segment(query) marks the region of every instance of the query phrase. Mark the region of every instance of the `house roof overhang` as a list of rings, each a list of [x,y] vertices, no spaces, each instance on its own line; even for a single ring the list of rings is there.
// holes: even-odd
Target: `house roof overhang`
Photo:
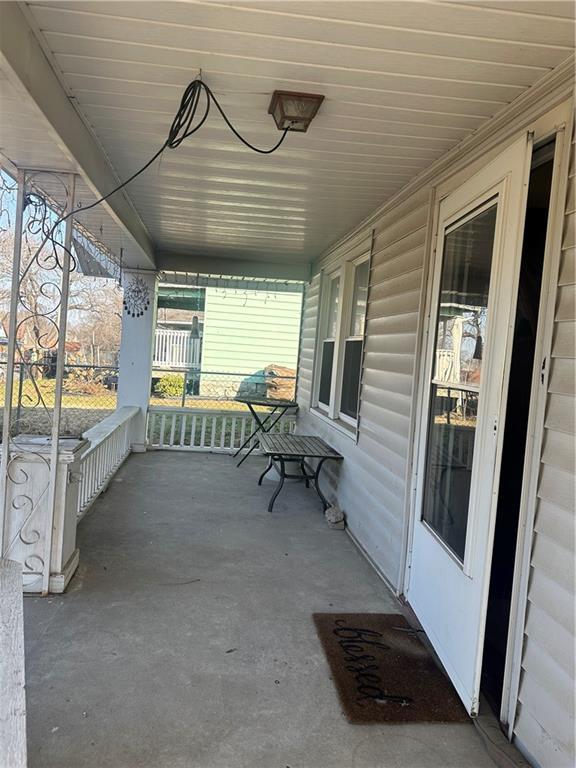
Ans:
[[[18,4],[13,2],[0,3],[0,94],[3,116],[0,129],[0,148],[8,170],[26,168],[79,174],[76,198],[81,204],[91,203],[118,184],[118,180],[103,150],[81,119],[58,80]],[[151,268],[155,266],[153,242],[139,215],[124,192],[101,204],[102,208],[78,217],[88,230],[100,236],[103,242],[113,253],[123,247],[126,266]]]

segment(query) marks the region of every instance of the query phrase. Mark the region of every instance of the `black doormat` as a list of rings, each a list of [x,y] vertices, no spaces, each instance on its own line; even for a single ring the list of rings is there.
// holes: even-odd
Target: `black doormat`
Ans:
[[[396,614],[314,614],[313,619],[332,672],[332,676],[346,717],[352,723],[464,722],[469,721],[469,717],[450,682],[402,615]]]

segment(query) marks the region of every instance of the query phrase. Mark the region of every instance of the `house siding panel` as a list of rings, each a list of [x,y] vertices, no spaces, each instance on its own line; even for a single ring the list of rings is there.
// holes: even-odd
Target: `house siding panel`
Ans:
[[[561,395],[549,394],[547,406],[546,422],[545,423],[546,428],[560,432],[566,432],[572,435],[576,435],[576,413],[572,408],[572,403],[569,395],[567,396]]]
[[[429,190],[420,190],[407,201],[375,222],[372,257],[360,410],[360,429],[357,443],[309,410],[312,368],[299,371],[303,386],[299,390],[302,411],[298,430],[321,435],[345,456],[340,475],[338,501],[346,513],[349,530],[392,586],[398,585],[401,558],[414,379],[414,368],[429,206]],[[348,243],[325,256],[316,266],[317,271],[352,259],[370,249],[372,230],[366,229]],[[319,316],[319,281],[318,273],[306,294],[305,317]],[[303,327],[302,348],[314,348],[316,324]]]
[[[533,537],[526,623],[519,694],[519,706],[514,733],[528,753],[543,767],[562,768],[574,765],[574,577],[575,492],[576,482],[574,439],[574,415],[576,410],[575,357],[576,307],[574,194],[572,177],[569,184],[572,188],[567,199],[557,292],[552,354],[540,465],[537,506]],[[574,144],[570,166],[574,169]]]
[[[303,300],[298,376],[297,399],[300,405],[308,406],[311,402],[313,381],[313,373],[315,353],[316,332],[320,287],[320,278],[317,274],[306,287]]]
[[[251,373],[270,364],[275,364],[295,369],[298,354],[301,296],[299,292],[285,292],[274,294],[272,287],[269,292],[264,291],[218,288],[208,288],[206,292],[205,327],[202,352],[202,368],[206,371]]]
[[[455,188],[494,157],[504,146],[495,141],[488,151],[467,163],[460,158],[454,168],[445,170],[373,217],[368,223],[322,257],[315,265],[315,280],[307,298],[308,317],[319,318],[319,272],[355,257],[374,232],[358,437],[357,444],[337,426],[310,410],[311,398],[301,397],[300,432],[320,435],[344,455],[345,461],[327,477],[324,484],[333,483],[339,470],[338,501],[346,513],[349,529],[382,575],[396,588],[401,582],[400,571],[411,475],[410,466],[414,424],[414,395],[420,325],[424,322],[423,297],[425,259],[430,233],[430,185],[450,183]],[[531,558],[518,705],[513,733],[523,748],[541,768],[566,768],[574,764],[572,698],[566,694],[574,688],[574,582],[573,561],[575,480],[573,438],[576,433],[575,348],[576,329],[575,196],[571,191],[567,198],[550,369]],[[310,355],[301,376],[309,393],[314,373]],[[313,349],[316,328],[309,324],[303,337],[303,346]],[[575,184],[575,159],[571,158],[570,185]],[[526,123],[516,122],[514,131],[519,132]]]

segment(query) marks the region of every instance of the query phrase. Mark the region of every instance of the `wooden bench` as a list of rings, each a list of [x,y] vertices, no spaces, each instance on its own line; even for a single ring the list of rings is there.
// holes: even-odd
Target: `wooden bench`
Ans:
[[[273,466],[279,474],[279,482],[269,502],[268,511],[272,512],[274,503],[280,492],[286,478],[304,480],[307,488],[313,482],[316,491],[322,503],[324,511],[330,506],[319,486],[319,477],[322,467],[327,460],[343,461],[343,456],[333,449],[319,437],[290,434],[275,434],[267,433],[260,436],[260,447],[262,451],[269,459],[268,465],[257,482],[260,486],[264,477]],[[286,474],[286,462],[297,462],[300,467],[300,474]],[[308,471],[306,459],[318,459],[316,469],[312,472]]]

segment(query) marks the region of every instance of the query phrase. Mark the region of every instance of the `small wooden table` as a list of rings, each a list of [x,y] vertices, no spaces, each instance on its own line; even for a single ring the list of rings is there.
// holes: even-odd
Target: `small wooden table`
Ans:
[[[322,466],[328,460],[342,461],[344,457],[333,449],[319,437],[289,434],[275,434],[265,433],[260,436],[260,446],[263,453],[269,457],[269,462],[267,467],[260,477],[258,482],[259,486],[267,472],[273,467],[278,471],[280,478],[277,486],[269,502],[268,511],[272,512],[274,503],[282,488],[286,478],[304,480],[308,488],[312,479],[316,491],[322,503],[324,512],[330,506],[319,487],[319,477]],[[286,474],[285,465],[286,461],[296,461],[300,464],[301,474]],[[314,473],[308,472],[305,459],[319,459]]]
[[[298,405],[296,401],[267,398],[253,396],[237,397],[234,400],[245,404],[250,411],[257,425],[254,430],[234,454],[234,458],[242,451],[259,432],[268,433],[289,409],[297,409]],[[237,465],[238,467],[245,461],[259,443],[254,442],[250,449],[240,460]],[[272,410],[262,413],[254,409],[257,407],[266,407]],[[278,410],[281,412],[272,420]],[[262,420],[260,416],[266,416]]]

